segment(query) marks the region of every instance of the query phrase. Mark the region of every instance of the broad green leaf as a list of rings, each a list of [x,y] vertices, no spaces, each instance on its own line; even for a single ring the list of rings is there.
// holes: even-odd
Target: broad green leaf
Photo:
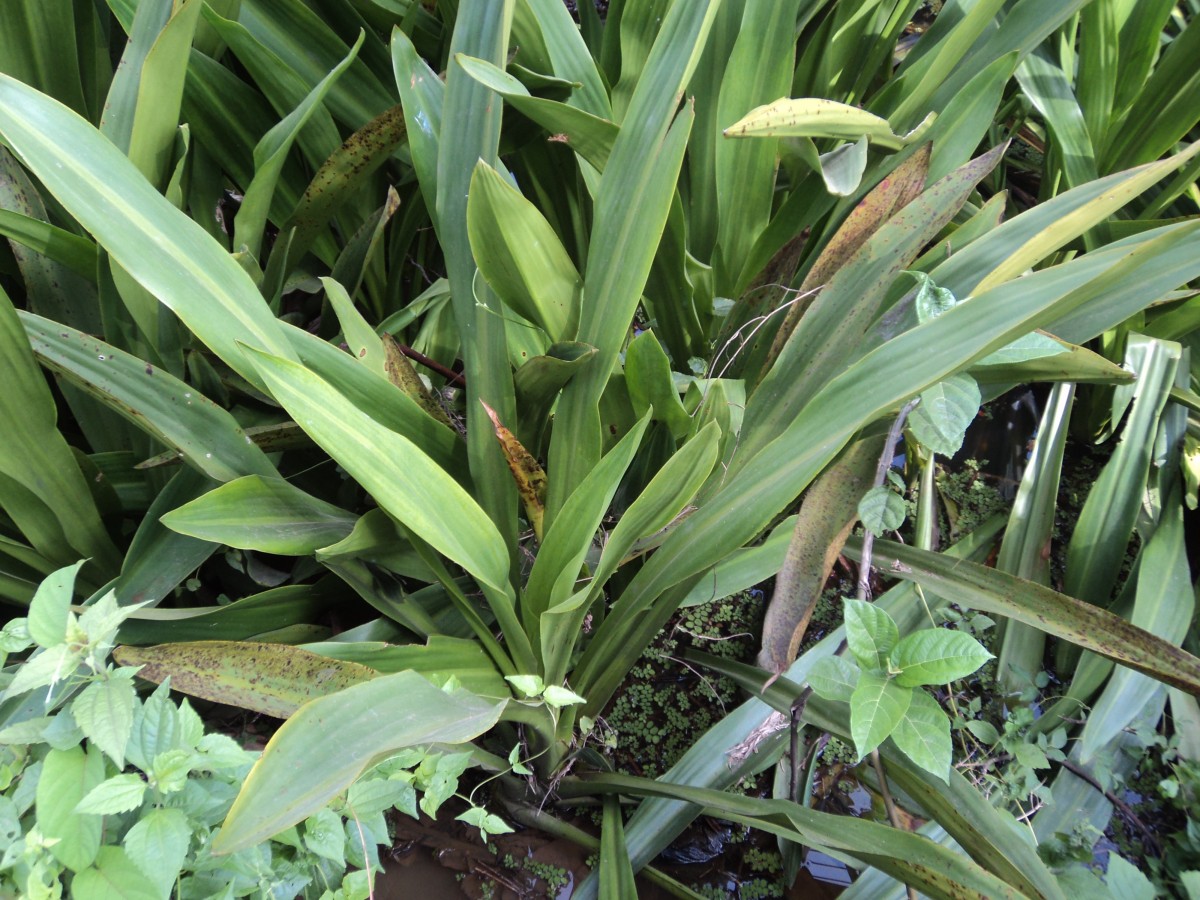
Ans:
[[[72,883],[72,896],[83,900],[161,900],[161,894],[156,884],[135,865],[120,846],[104,846],[98,853],[94,866],[78,873]]]
[[[673,380],[670,363],[653,330],[647,329],[635,337],[626,348],[625,367],[626,382],[636,416],[646,415],[652,408],[652,419],[665,423],[675,438],[680,440],[689,430],[691,422],[687,412],[683,406]]]
[[[56,571],[45,578],[39,585],[30,605],[27,621],[29,636],[41,647],[47,648],[63,643],[67,638],[68,625],[72,618],[70,608],[74,592],[74,585],[78,571],[84,563],[81,561]]]
[[[886,672],[888,659],[899,638],[896,623],[886,611],[871,603],[850,598],[844,598],[843,605],[847,642],[852,653],[863,669]]]
[[[1183,690],[1200,691],[1200,659],[1100,608],[1022,579],[968,561],[950,561],[935,553],[884,541],[874,544],[875,564],[906,580],[920,584],[927,592],[952,597],[960,605],[1014,618]],[[857,559],[858,545],[852,540],[847,546],[847,554]]]
[[[257,475],[249,475],[230,482],[162,516],[161,521],[176,532],[237,548],[290,556],[304,556],[342,540],[350,534],[358,517],[311,495],[281,478],[264,478]]]
[[[113,657],[123,665],[140,666],[139,677],[160,684],[169,678],[172,690],[281,718],[287,718],[305,703],[371,679],[378,673],[361,664],[333,659],[291,646],[250,641],[194,641],[143,647],[119,647]]]
[[[339,870],[345,866],[345,855],[346,835],[340,818],[333,810],[326,808],[317,811],[304,822],[304,843],[307,848],[318,856],[330,860]]]
[[[493,168],[481,162],[476,165],[471,181],[467,212],[467,227],[475,260],[483,275],[502,300],[521,316],[541,326],[553,341],[572,340],[578,323],[582,280],[557,235],[537,208]]]
[[[839,656],[827,656],[814,663],[808,674],[808,682],[818,696],[828,700],[850,702],[859,679],[860,669],[849,661]]]
[[[68,643],[59,643],[34,655],[22,664],[6,687],[3,696],[8,699],[38,688],[54,685],[72,676],[83,661],[83,654],[80,649]]]
[[[783,98],[750,111],[741,119],[724,130],[724,136],[732,138],[757,137],[788,137],[833,138],[852,141],[865,137],[872,143],[885,148],[898,149],[919,140],[924,131],[933,121],[932,115],[914,130],[904,135],[896,135],[887,120],[857,107],[831,100],[811,98],[795,99]]]
[[[907,687],[945,684],[973,673],[993,656],[968,633],[943,629],[926,629],[904,636],[893,649],[889,662],[898,684]]]
[[[0,135],[68,211],[129,274],[170,309],[199,338],[244,377],[257,384],[260,378],[237,345],[243,342],[291,359],[291,350],[281,338],[276,321],[248,275],[202,228],[163,198],[110,142],[68,110],[5,76],[0,76]]]
[[[212,848],[215,854],[231,853],[252,846],[310,815],[347,787],[371,765],[400,749],[438,743],[459,744],[472,740],[495,725],[507,701],[492,703],[463,691],[444,692],[413,672],[384,676],[306,704],[278,730],[249,774]]]
[[[850,701],[850,718],[851,732],[859,759],[865,757],[890,735],[903,718],[910,705],[914,693],[913,689],[899,686],[886,675],[870,671],[862,671]]]
[[[889,531],[899,528],[907,516],[907,508],[904,498],[888,485],[879,485],[870,489],[859,502],[857,511],[864,527],[878,537]]]
[[[1110,853],[1106,878],[1106,883],[1113,897],[1119,897],[1125,900],[1153,900],[1159,894],[1151,880],[1132,863],[1114,853]]]
[[[917,440],[930,451],[948,457],[953,456],[960,449],[967,428],[977,415],[982,399],[978,385],[970,375],[959,374],[938,383],[920,394],[921,402],[909,417],[908,426]]]
[[[949,718],[934,699],[923,691],[912,691],[912,700],[902,719],[896,726],[891,736],[897,748],[923,769],[943,781],[947,780],[952,758],[952,746]]]
[[[122,843],[127,855],[143,874],[154,882],[161,892],[169,893],[180,873],[186,859],[192,832],[184,812],[178,808],[160,807],[148,811],[126,832]]]
[[[0,394],[0,418],[10,424],[0,448],[0,506],[29,544],[47,559],[63,565],[82,557],[92,558],[95,571],[110,574],[119,568],[119,556],[103,525],[91,493],[68,444],[56,425],[57,409],[44,376],[36,364],[15,309],[7,294],[0,288],[0,367],[5,373],[5,389]],[[0,75],[0,107],[3,103],[4,76]],[[4,109],[0,108],[0,133],[3,133]]]
[[[66,750],[51,749],[45,758],[36,793],[36,824],[44,838],[54,841],[49,848],[53,856],[70,870],[78,873],[93,863],[100,848],[103,822],[99,815],[81,815],[76,812],[77,803],[104,779],[104,761],[99,748],[90,748],[86,754],[80,746]]]
[[[131,811],[141,805],[148,785],[139,773],[128,773],[114,776],[102,782],[86,794],[76,806],[76,812],[82,814],[109,815]]]
[[[132,732],[136,694],[131,673],[114,672],[104,679],[89,684],[74,700],[71,705],[72,716],[85,737],[107,755],[120,771],[124,766],[126,747]]]
[[[532,654],[521,645],[512,592],[508,582],[509,552],[499,532],[468,493],[405,437],[389,430],[350,404],[334,387],[300,365],[261,354],[255,359],[274,395],[312,438],[347,470],[384,508],[423,540],[459,564],[479,580],[521,666],[534,671]]]

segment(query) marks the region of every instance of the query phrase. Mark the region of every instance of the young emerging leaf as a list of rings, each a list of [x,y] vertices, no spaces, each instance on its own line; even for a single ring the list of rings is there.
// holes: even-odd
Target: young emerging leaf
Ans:
[[[908,687],[944,684],[973,673],[993,656],[981,644],[968,634],[947,629],[927,629],[908,635],[897,644],[891,655],[892,668],[899,671],[895,678],[898,684]]]
[[[857,666],[840,656],[829,656],[818,661],[809,672],[808,683],[819,697],[830,700],[849,702],[858,683],[860,671]]]
[[[951,763],[952,747],[948,717],[935,700],[923,691],[914,689],[909,707],[891,735],[897,747],[916,764],[943,781],[947,781],[947,777]]]
[[[858,504],[858,514],[864,526],[878,537],[886,532],[895,530],[903,523],[907,512],[904,498],[884,484],[870,489]]]
[[[899,639],[897,626],[887,612],[872,604],[858,600],[847,598],[843,601],[847,641],[851,651],[864,670],[886,672],[889,655]]]
[[[982,399],[978,385],[971,376],[960,373],[940,382],[922,393],[920,403],[909,418],[909,426],[914,437],[924,446],[935,453],[946,456],[952,456],[960,449],[967,428],[978,412]]]
[[[860,760],[872,751],[893,732],[903,718],[909,707],[915,692],[910,688],[899,686],[886,675],[870,671],[865,671],[860,674],[858,685],[851,696],[851,732]]]
[[[540,695],[545,688],[544,682],[540,676],[534,675],[511,675],[505,676],[505,680],[509,682],[525,697],[535,697]]]
[[[30,637],[41,647],[47,648],[63,642],[66,638],[74,582],[77,573],[84,561],[59,569],[45,578],[39,586],[30,603],[27,625]]]
[[[546,688],[543,694],[543,698],[548,705],[557,708],[568,705],[581,704],[586,702],[585,698],[564,687],[552,685]]]

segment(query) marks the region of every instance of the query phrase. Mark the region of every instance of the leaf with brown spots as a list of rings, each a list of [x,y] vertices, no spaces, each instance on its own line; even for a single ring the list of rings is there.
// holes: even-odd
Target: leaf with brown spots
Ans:
[[[452,424],[446,412],[434,398],[395,340],[389,334],[384,334],[382,338],[385,354],[385,373],[392,384],[399,388],[435,419],[448,426]]]
[[[494,410],[481,400],[487,414],[491,420],[497,437],[514,478],[527,516],[539,542],[542,538],[545,493],[547,480],[545,472],[538,462],[500,421]]]

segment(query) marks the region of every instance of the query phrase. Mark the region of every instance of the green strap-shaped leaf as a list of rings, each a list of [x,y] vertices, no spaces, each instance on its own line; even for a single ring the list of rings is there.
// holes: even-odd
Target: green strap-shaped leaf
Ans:
[[[162,197],[111,143],[73,113],[6,76],[0,76],[0,135],[51,192],[129,274],[179,316],[187,327],[244,377],[257,385],[259,377],[237,345],[241,342],[264,348],[290,359],[293,352],[281,339],[276,322],[247,274],[204,230]]]
[[[251,475],[230,482],[164,515],[162,522],[177,532],[228,546],[290,556],[303,556],[340,541],[350,534],[358,517],[311,495],[282,478],[267,478]]]
[[[619,798],[614,795],[604,797],[599,866],[599,895],[602,900],[623,900],[637,895],[637,889],[625,844],[623,824]]]
[[[93,281],[96,275],[97,253],[95,244],[87,239],[35,218],[5,209],[0,209],[0,234],[70,268],[73,272]]]
[[[275,397],[314,440],[341,465],[388,511],[421,539],[471,573],[483,589],[518,662],[526,671],[533,671],[531,653],[516,618],[514,594],[508,580],[508,551],[500,533],[472,497],[440,467],[408,439],[386,428],[353,405],[332,386],[301,365],[255,351],[255,361]]]
[[[217,855],[249,848],[313,813],[354,782],[368,767],[400,749],[438,744],[460,744],[472,740],[495,725],[506,704],[484,700],[462,690],[451,693],[439,689],[413,671],[382,676],[305,705],[276,732],[247,778],[212,848]]]
[[[467,211],[467,227],[473,253],[482,274],[503,301],[517,313],[541,326],[554,342],[572,340],[578,323],[582,280],[559,238],[537,208],[490,166],[479,161],[472,176]]]
[[[28,542],[46,558],[64,565],[81,557],[92,557],[99,568],[112,575],[119,566],[119,556],[101,520],[91,493],[68,444],[56,427],[57,409],[45,379],[37,365],[17,313],[7,295],[0,288],[0,368],[5,372],[5,389],[0,392],[0,418],[9,424],[0,448],[0,505]]]
[[[224,482],[248,474],[271,476],[278,474],[263,452],[250,440],[231,414],[176,377],[100,340],[27,312],[20,316],[33,348],[43,365],[81,387],[142,430],[171,447],[192,466],[212,479]]]

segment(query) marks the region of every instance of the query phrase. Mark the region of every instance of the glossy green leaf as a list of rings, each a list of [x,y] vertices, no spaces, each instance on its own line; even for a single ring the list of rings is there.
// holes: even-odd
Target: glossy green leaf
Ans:
[[[169,677],[172,689],[194,696],[281,718],[288,718],[303,704],[368,680],[377,674],[361,664],[331,659],[292,646],[248,641],[195,641],[144,647],[118,647],[113,656],[121,665],[140,666],[139,677],[159,684]]]
[[[247,848],[310,815],[347,787],[371,765],[400,749],[437,744],[462,744],[494,727],[507,701],[489,702],[464,691],[445,692],[411,671],[384,676],[306,704],[277,731],[248,776],[213,846],[214,853],[224,854]],[[308,774],[298,779],[297,770]]]
[[[817,661],[811,668],[808,674],[808,682],[817,696],[830,700],[849,703],[858,684],[860,669],[841,656],[828,656]]]
[[[238,548],[291,556],[303,556],[341,540],[350,534],[357,519],[354,515],[312,496],[283,479],[246,476],[222,486],[164,515],[161,521],[175,531],[205,540]]]
[[[0,134],[28,167],[124,270],[179,316],[186,326],[244,377],[258,384],[258,375],[237,346],[239,342],[260,347],[289,359],[293,355],[282,339],[275,321],[247,273],[195,223],[156,192],[119,151],[85,122],[59,105],[5,76],[0,76]]]
[[[952,758],[952,747],[949,718],[936,701],[924,691],[913,691],[910,705],[890,736],[897,748],[921,768],[943,781],[947,780]]]
[[[983,400],[977,384],[969,375],[960,374],[939,383],[921,393],[921,402],[909,417],[908,424],[914,437],[925,447],[935,453],[946,456],[953,456],[960,449],[967,428],[974,419]]]
[[[1200,690],[1200,659],[1104,610],[1042,586],[974,563],[947,560],[937,554],[884,541],[874,545],[875,564],[906,580],[920,584],[926,591],[953,598],[961,605],[1008,617],[1039,627],[1049,633],[1171,685],[1190,691]],[[847,554],[857,559],[858,547],[853,540],[847,546]]]
[[[847,640],[850,650],[861,666],[869,670],[886,670],[888,658],[899,639],[896,623],[887,612],[873,604],[845,597],[843,604]]]
[[[974,637],[964,632],[935,628],[918,631],[901,638],[892,651],[889,662],[898,684],[907,687],[945,684],[973,673],[992,656]]]
[[[851,720],[851,732],[859,760],[878,747],[886,737],[890,735],[903,718],[910,704],[914,690],[897,685],[888,675],[870,671],[862,671],[850,700]]]
[[[480,162],[472,175],[467,212],[467,226],[474,256],[482,274],[504,302],[523,317],[540,325],[554,342],[573,339],[578,320],[582,280],[556,234],[541,213],[492,167]]]
[[[229,481],[243,475],[277,476],[276,470],[262,451],[251,441],[232,415],[195,389],[169,373],[100,340],[30,313],[21,313],[21,319],[34,351],[43,365],[76,384],[141,429],[177,451],[194,468],[217,481]]]
[[[889,486],[881,485],[872,488],[859,502],[857,511],[864,527],[878,537],[889,531],[899,528],[907,516],[907,508],[904,498]]]

